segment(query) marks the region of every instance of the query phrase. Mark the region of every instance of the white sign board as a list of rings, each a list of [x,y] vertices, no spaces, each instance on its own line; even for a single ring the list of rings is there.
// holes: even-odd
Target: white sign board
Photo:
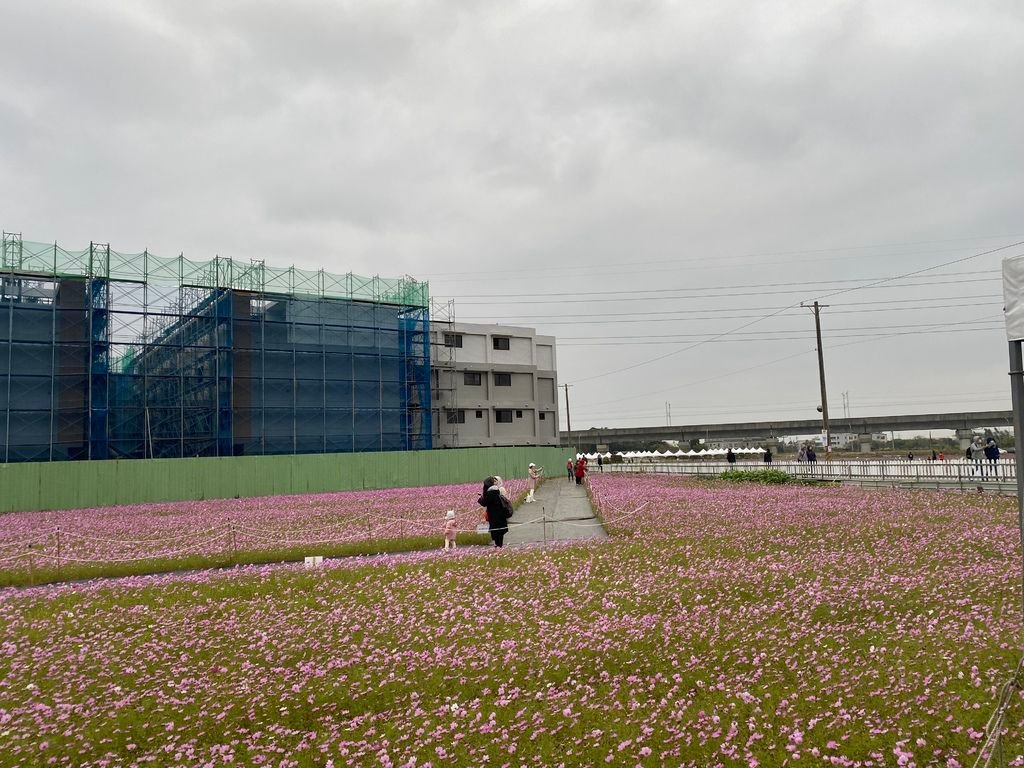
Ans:
[[[1003,272],[1004,313],[1008,341],[1024,341],[1024,257],[1019,256],[1007,259],[1002,262]]]

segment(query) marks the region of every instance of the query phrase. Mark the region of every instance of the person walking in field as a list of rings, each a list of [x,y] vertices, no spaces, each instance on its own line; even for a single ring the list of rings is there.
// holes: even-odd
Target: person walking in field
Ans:
[[[485,509],[484,518],[488,525],[488,530],[496,548],[502,548],[504,537],[508,530],[508,520],[512,515],[512,507],[510,502],[502,492],[502,487],[496,477],[490,477],[484,480],[484,492],[478,500],[478,504]]]
[[[543,473],[543,468],[538,468],[534,463],[530,463],[528,467],[528,493],[524,503],[533,503],[535,500],[535,492]]]
[[[455,510],[451,509],[446,512],[444,528],[444,550],[456,548],[457,523]]]

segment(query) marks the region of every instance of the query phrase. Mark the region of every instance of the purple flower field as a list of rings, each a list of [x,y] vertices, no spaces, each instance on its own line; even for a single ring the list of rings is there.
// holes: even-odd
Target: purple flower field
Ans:
[[[312,571],[296,566],[269,566],[0,590],[0,766],[496,766],[914,766],[972,766],[1000,685],[1010,676],[1020,653],[1020,568],[1015,501],[991,496],[715,483],[703,484],[656,476],[593,477],[592,488],[612,538],[496,551],[479,549],[339,560]],[[1007,721],[1007,764],[1024,766],[1024,698],[1017,694]],[[199,504],[189,518],[204,519]]]
[[[139,563],[141,569],[148,560],[172,561],[198,557],[310,547],[382,541],[425,535],[440,537],[445,510],[456,509],[460,528],[471,532],[480,519],[479,484],[442,486],[243,499],[181,502],[63,511],[6,514],[0,532],[0,574],[26,571],[30,565],[53,568],[57,562],[58,528],[61,564],[89,573],[89,565],[102,572],[104,565]],[[505,484],[513,498],[526,491],[526,480],[507,480]]]

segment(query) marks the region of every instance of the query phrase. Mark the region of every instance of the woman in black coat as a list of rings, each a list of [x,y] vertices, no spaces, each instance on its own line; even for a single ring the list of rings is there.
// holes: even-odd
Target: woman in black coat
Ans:
[[[482,495],[478,500],[478,504],[486,509],[486,515],[490,535],[496,547],[501,548],[503,544],[503,539],[508,530],[508,519],[512,514],[511,503],[501,491],[501,485],[496,482],[494,477],[488,477],[484,482],[484,490]]]

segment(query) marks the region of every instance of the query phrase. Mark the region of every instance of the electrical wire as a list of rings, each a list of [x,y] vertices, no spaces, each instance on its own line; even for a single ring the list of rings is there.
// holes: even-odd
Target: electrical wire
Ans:
[[[798,336],[774,336],[756,337],[748,336],[713,339],[710,343],[736,343],[792,341],[814,341],[816,336],[812,333]],[[629,346],[659,346],[677,344],[678,340],[663,340],[659,341],[582,341],[563,344],[562,347]],[[1003,331],[1004,325],[996,323],[982,327],[966,328],[941,328],[930,330],[921,330],[909,332],[901,335],[924,335],[940,333],[964,333],[984,331]],[[833,335],[829,338],[836,339],[859,338],[869,336],[874,337],[876,333],[842,333]],[[782,331],[775,332],[748,332],[752,333],[785,333]],[[700,338],[698,335],[688,338]]]
[[[821,254],[888,248],[900,248],[918,245],[941,245],[951,243],[971,243],[976,241],[1014,238],[1024,236],[1019,234],[985,236],[939,240],[912,241],[903,243],[849,246],[764,252],[755,252],[730,256],[712,256],[708,255],[647,260],[628,259],[611,262],[588,262],[589,267],[619,267],[627,263],[631,266],[659,265],[663,264],[680,265],[698,263],[712,270],[722,264],[744,263],[753,258],[757,265],[775,266],[781,264],[792,264],[807,263],[810,259],[800,259],[763,261],[768,257],[793,256],[813,256],[815,263],[830,261],[850,260],[851,256],[838,256],[822,259]],[[544,269],[545,273],[573,272],[578,268],[574,265],[553,265],[549,262],[541,265],[529,265],[513,270],[491,271],[488,278],[466,277],[465,270],[446,272],[431,272],[430,279],[449,277],[458,278],[452,282],[481,282],[498,275],[510,275],[517,279],[530,279],[523,275],[524,270]],[[859,260],[935,254],[963,250],[966,246],[951,248],[931,249],[860,255]]]
[[[808,399],[800,402],[788,403],[768,403],[758,406],[737,408],[729,406],[708,406],[692,407],[672,405],[672,415],[693,414],[693,418],[706,418],[700,414],[712,415],[722,413],[733,415],[742,414],[761,414],[766,415],[791,412],[796,409],[806,407],[812,401]],[[858,405],[862,408],[881,408],[928,405],[963,404],[965,400],[971,403],[1009,407],[1007,396],[1004,392],[1002,395],[969,397],[957,396],[931,399],[927,398],[917,399],[868,402],[859,400]],[[665,419],[665,410],[649,409],[640,411],[616,411],[614,417],[617,421],[623,418],[636,419]],[[578,415],[582,418],[605,415],[599,411],[584,411],[577,414],[574,410],[574,416]],[[830,418],[833,423],[840,424],[848,418],[844,416]]]
[[[747,318],[761,315],[728,315],[723,313],[732,311],[755,310],[756,308],[737,307],[694,310],[653,310],[645,312],[601,312],[598,319],[579,319],[579,315],[517,315],[515,321],[529,320],[533,321],[544,320],[550,325],[605,324],[617,322],[606,318],[649,318],[621,322],[649,322],[661,319],[677,319],[693,321]],[[866,308],[862,309],[833,310],[828,315],[918,311],[928,311],[938,309],[957,309],[979,307],[1002,307],[1002,302],[991,301],[986,303],[976,302],[969,302],[958,304],[932,304],[925,306],[899,306]],[[511,322],[511,318],[497,318],[492,315],[486,318],[467,318],[467,320],[485,320]],[[895,304],[898,302],[879,302],[883,304]],[[788,311],[795,308],[783,308]],[[798,314],[803,314],[794,312],[794,318]]]
[[[600,296],[620,296],[627,294],[646,295],[687,292],[731,290],[737,288],[751,288],[755,289],[789,287],[799,288],[801,293],[810,285],[836,285],[880,281],[884,278],[851,278],[815,281],[811,280],[790,281],[771,283],[754,283],[713,286],[678,287],[653,289],[637,289],[602,291],[586,291],[587,297]],[[448,297],[457,300],[464,298],[485,299],[537,298],[538,296],[561,297],[579,297],[580,290],[565,292],[547,292],[479,294],[475,293],[465,296],[453,295]],[[949,277],[972,277],[982,275],[992,275],[991,280],[999,280],[999,270],[978,270],[980,271],[943,273],[926,276],[928,280]],[[926,287],[939,284],[960,284],[965,281],[956,280],[948,282],[924,283],[907,287]],[[761,295],[768,292],[762,290],[751,294],[734,294],[737,295]],[[459,306],[471,303],[458,301]],[[489,307],[494,302],[486,302]]]
[[[797,302],[783,310],[779,310],[720,333],[713,337],[690,344],[682,348],[631,365],[579,379],[574,383],[578,384],[633,370],[689,351],[717,339],[737,333],[755,324],[769,319],[801,303]],[[1024,245],[1024,241],[1015,242],[964,257],[903,274],[881,279],[869,284],[840,290],[826,294],[820,298],[826,298],[868,288],[877,287],[906,278],[932,271],[1014,248]]]
[[[648,397],[654,395],[660,395],[727,378],[740,374],[773,366],[803,356],[816,353],[816,348],[812,348],[765,362],[698,380],[644,393],[638,393],[622,397],[587,404],[581,407],[593,407],[599,405],[610,405],[642,397]],[[899,333],[880,335],[834,345],[830,348],[837,349],[877,341],[900,337],[907,334]]]

